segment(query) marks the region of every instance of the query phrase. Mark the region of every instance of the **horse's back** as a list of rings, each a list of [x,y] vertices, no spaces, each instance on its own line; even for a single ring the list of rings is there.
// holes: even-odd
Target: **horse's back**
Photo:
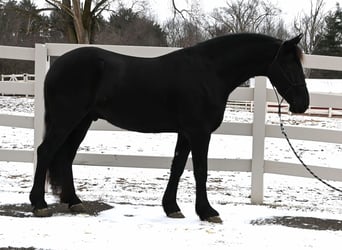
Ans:
[[[117,126],[127,129],[143,132],[154,132],[175,130],[176,126],[174,122],[174,107],[173,103],[175,99],[173,93],[169,87],[169,81],[162,78],[161,68],[157,58],[142,58],[126,56],[101,49],[93,47],[84,47],[69,52],[58,58],[50,69],[46,77],[45,84],[45,100],[49,104],[45,107],[55,114],[61,113],[62,108],[67,109],[69,113],[87,109],[88,111],[93,113],[94,119],[101,118],[105,119]]]
[[[187,54],[187,50],[181,50],[164,56],[153,58],[142,58],[127,56],[92,47],[87,47],[74,50],[60,57],[51,68],[47,76],[45,86],[45,100],[51,104],[46,107],[56,113],[62,113],[62,109],[69,113],[91,112],[94,119],[101,118],[106,120],[115,125],[125,129],[143,132],[178,132],[181,127],[193,126],[204,119],[216,119],[214,126],[209,122],[209,129],[214,129],[221,119],[222,109],[218,114],[213,108],[222,104],[217,95],[208,84],[215,84],[216,78],[212,77],[208,68],[203,67],[196,56]]]

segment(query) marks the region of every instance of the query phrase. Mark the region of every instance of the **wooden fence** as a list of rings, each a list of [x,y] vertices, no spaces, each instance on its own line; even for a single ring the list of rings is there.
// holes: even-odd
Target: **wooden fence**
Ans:
[[[246,136],[253,136],[252,151],[252,159],[209,159],[209,169],[215,170],[251,172],[251,197],[252,203],[259,204],[263,202],[263,191],[264,173],[269,173],[305,177],[311,177],[300,165],[291,163],[265,160],[265,141],[266,137],[277,138],[282,138],[278,125],[265,124],[267,102],[277,102],[273,90],[266,88],[267,79],[263,77],[256,77],[255,88],[238,88],[230,96],[231,101],[254,101],[254,107],[253,123],[223,123],[214,134]],[[58,56],[79,46],[68,44],[36,44],[35,48],[24,48],[4,46],[0,46],[0,58],[35,61],[35,83],[7,85],[0,85],[0,93],[13,93],[35,96],[35,106],[34,117],[0,114],[0,126],[7,126],[34,129],[34,146],[35,150],[40,143],[42,138],[44,127],[43,121],[44,111],[43,86],[44,78],[49,66],[49,57]],[[107,155],[91,153],[79,153],[73,164],[107,166],[135,167],[150,168],[169,168],[171,163],[171,157],[154,156],[118,155]],[[291,127],[286,128],[291,139],[342,144],[342,130],[336,130],[296,127]],[[168,53],[178,48],[171,48],[124,46],[98,46],[103,48],[123,54],[145,57],[152,57]],[[305,55],[304,67],[310,68],[332,70],[342,70],[342,58],[335,57]],[[10,150],[0,149],[0,161],[29,162],[35,162],[36,151],[25,150]],[[311,105],[318,107],[329,107],[342,108],[342,96],[335,94],[311,94]],[[342,169],[317,166],[310,166],[318,175],[327,180],[342,181]],[[121,130],[100,119],[91,126],[91,130],[117,131]],[[187,168],[192,164],[188,161]]]

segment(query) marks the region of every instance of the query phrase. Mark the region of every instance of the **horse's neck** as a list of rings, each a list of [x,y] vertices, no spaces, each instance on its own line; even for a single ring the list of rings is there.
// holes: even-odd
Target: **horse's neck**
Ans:
[[[223,50],[221,54],[217,54],[216,64],[215,66],[218,70],[218,74],[222,79],[224,81],[230,84],[234,84],[234,86],[230,86],[230,88],[235,88],[244,82],[253,77],[258,76],[267,76],[267,71],[276,53],[278,45],[276,44],[270,44],[268,45],[262,42],[253,42],[245,41],[240,44],[233,46],[224,53]]]

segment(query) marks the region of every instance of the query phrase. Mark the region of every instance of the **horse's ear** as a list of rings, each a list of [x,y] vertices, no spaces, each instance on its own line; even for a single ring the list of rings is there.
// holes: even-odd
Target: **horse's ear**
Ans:
[[[292,45],[290,46],[297,45],[298,45],[301,40],[303,36],[302,32],[301,34],[300,34],[297,36],[289,40],[285,41],[285,43],[283,44]]]
[[[300,34],[292,39],[291,40],[293,43],[297,45],[298,43],[299,45],[299,43],[303,37],[303,33]]]
[[[291,39],[285,41],[282,45],[282,51],[286,53],[293,50],[299,43],[301,40],[303,36],[303,34],[299,34],[299,35]]]

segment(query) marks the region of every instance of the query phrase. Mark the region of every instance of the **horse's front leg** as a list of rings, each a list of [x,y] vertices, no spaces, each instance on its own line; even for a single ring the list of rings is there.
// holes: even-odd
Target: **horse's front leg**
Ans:
[[[199,216],[201,220],[217,223],[223,223],[219,216],[219,213],[213,208],[211,206],[208,200],[206,187],[208,166],[207,161],[209,144],[211,133],[197,133],[190,136],[193,163],[194,173],[196,184],[196,211]]]
[[[162,203],[164,211],[168,217],[175,218],[184,218],[184,216],[181,212],[179,207],[176,201],[178,185],[186,164],[190,150],[190,146],[188,141],[186,137],[182,134],[178,134],[177,142],[174,156],[173,161],[171,167],[171,172],[168,184],[164,194]]]

